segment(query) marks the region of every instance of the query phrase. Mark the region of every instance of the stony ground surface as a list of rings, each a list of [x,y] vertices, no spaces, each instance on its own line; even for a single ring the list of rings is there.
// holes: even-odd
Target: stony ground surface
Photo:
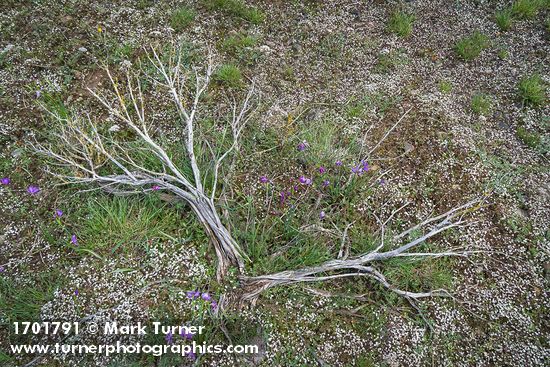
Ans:
[[[406,303],[388,299],[381,291],[365,285],[362,301],[310,294],[304,286],[273,290],[261,298],[255,308],[243,311],[229,328],[239,341],[258,344],[262,352],[252,360],[236,362],[232,358],[206,356],[198,361],[204,365],[329,366],[544,366],[549,359],[550,195],[548,93],[542,106],[523,105],[517,95],[517,83],[523,76],[538,72],[546,83],[550,83],[549,9],[541,9],[534,18],[515,21],[510,31],[500,31],[494,21],[495,11],[505,6],[495,1],[452,2],[448,1],[248,1],[265,14],[265,20],[255,25],[223,11],[209,9],[204,2],[158,1],[8,1],[0,4],[0,177],[11,177],[11,184],[0,186],[0,249],[1,307],[13,290],[38,289],[46,296],[33,307],[38,318],[76,320],[89,315],[100,320],[152,320],[167,313],[185,321],[196,307],[185,296],[185,290],[208,287],[212,274],[211,256],[204,258],[204,238],[183,241],[193,235],[180,229],[155,236],[147,252],[133,251],[117,256],[71,251],[68,238],[91,214],[81,208],[87,197],[57,183],[43,171],[42,162],[30,153],[29,141],[42,138],[50,127],[38,101],[51,108],[63,104],[76,110],[99,109],[85,88],[100,89],[109,87],[101,63],[118,72],[132,66],[142,55],[141,45],[165,45],[181,38],[196,44],[203,52],[209,44],[218,63],[237,63],[246,80],[254,80],[262,96],[261,114],[253,121],[255,129],[286,131],[300,141],[299,129],[321,126],[329,120],[346,138],[362,137],[373,123],[366,142],[372,145],[410,108],[409,114],[381,146],[370,163],[385,173],[385,183],[354,204],[358,218],[366,217],[372,207],[382,207],[378,214],[385,217],[406,202],[413,203],[398,214],[397,230],[422,220],[428,215],[486,193],[491,204],[474,214],[476,224],[438,239],[432,246],[485,250],[468,258],[429,265],[409,275],[424,280],[440,265],[451,280],[453,298],[422,300],[421,307],[429,325]],[[268,173],[279,186],[299,175],[303,165],[292,158],[270,152],[242,157],[235,180],[239,190],[254,197],[258,212],[264,210],[264,187],[257,183],[259,175]],[[489,44],[473,61],[462,61],[454,51],[455,42],[477,30],[488,36]],[[410,37],[403,38],[387,31],[388,17],[399,7],[417,16]],[[13,366],[29,360],[26,356],[6,357],[8,342],[13,339],[0,312],[0,362]],[[54,356],[38,361],[43,366],[109,365],[107,360]],[[189,26],[175,31],[170,21],[173,10],[185,5],[195,9],[196,17]],[[258,41],[235,52],[223,47],[226,38],[240,34],[255,36]],[[481,92],[491,97],[490,109],[481,113],[472,112],[471,97]],[[177,140],[175,128],[160,110],[155,116],[168,140]],[[53,225],[52,210],[62,205],[70,207],[60,226]],[[538,146],[530,146],[517,134],[520,127],[539,137]],[[355,286],[341,281],[329,286],[331,292],[345,293]],[[352,104],[371,96],[358,113],[351,113]],[[345,146],[333,151],[335,160],[346,154]],[[42,188],[36,196],[27,192],[29,184]],[[147,360],[148,366],[171,362]],[[188,358],[177,365],[195,364]],[[442,82],[453,86],[443,91]]]

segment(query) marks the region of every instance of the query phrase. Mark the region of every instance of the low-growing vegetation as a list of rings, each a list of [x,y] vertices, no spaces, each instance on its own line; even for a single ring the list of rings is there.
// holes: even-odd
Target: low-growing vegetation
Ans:
[[[490,96],[487,95],[482,93],[477,93],[472,97],[471,104],[472,111],[476,113],[476,114],[487,115],[491,110],[491,100]]]
[[[170,24],[172,28],[177,31],[181,31],[187,27],[192,23],[196,16],[196,12],[191,8],[186,7],[182,7],[174,11],[170,19]]]
[[[461,39],[455,44],[455,50],[459,57],[466,61],[470,61],[478,57],[482,51],[488,47],[489,43],[488,37],[479,31],[476,31],[469,36]]]
[[[524,104],[530,104],[536,106],[541,105],[546,99],[546,87],[540,75],[538,74],[533,74],[531,75],[522,77],[518,84],[518,89],[521,100]]]
[[[426,1],[388,2],[201,0],[180,3],[167,0],[130,0],[121,5],[98,1],[6,1],[0,4],[0,316],[0,366],[13,367],[257,366],[262,367],[313,366],[522,366],[547,366],[547,245],[550,240],[548,155],[550,151],[548,88],[548,1],[538,0],[463,3]],[[52,353],[38,354],[13,351],[13,344],[112,344],[118,342],[167,348],[167,353],[105,354]],[[91,323],[101,327],[106,320],[126,325],[150,324],[203,326],[203,333],[164,331],[158,334],[105,336],[88,332]],[[14,322],[45,322],[54,320],[80,323],[80,335],[16,335]],[[195,345],[250,345],[259,348],[253,353],[209,353],[198,348],[172,353],[168,350]]]
[[[263,22],[265,18],[265,16],[263,12],[257,8],[252,6],[247,5],[243,0],[204,0],[204,3],[207,8],[211,10],[220,10],[230,15],[241,18],[251,23],[255,24],[259,24]]]
[[[412,31],[414,20],[415,22],[415,16],[402,11],[397,11],[392,14],[389,19],[388,24],[388,28],[391,32],[396,34],[402,37],[406,37],[410,35]]]

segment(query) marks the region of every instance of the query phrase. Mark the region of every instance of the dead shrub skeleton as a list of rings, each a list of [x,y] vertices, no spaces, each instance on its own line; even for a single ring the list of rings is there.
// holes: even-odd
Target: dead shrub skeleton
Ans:
[[[469,222],[464,218],[482,205],[482,198],[477,198],[454,208],[443,214],[432,217],[395,236],[392,240],[395,244],[413,231],[421,230],[425,233],[418,238],[387,251],[382,251],[385,242],[382,238],[378,247],[370,252],[349,258],[341,250],[337,258],[311,267],[258,276],[247,276],[245,272],[248,257],[223,223],[216,207],[216,195],[220,169],[224,160],[238,149],[238,143],[244,128],[252,115],[255,91],[253,82],[241,103],[233,102],[229,127],[233,139],[229,148],[218,157],[210,148],[213,157],[209,168],[212,179],[210,193],[206,190],[204,182],[206,175],[199,167],[195,153],[194,136],[201,99],[212,81],[214,66],[211,56],[202,75],[198,69],[189,70],[182,61],[181,52],[171,52],[168,61],[163,61],[154,48],[148,56],[157,76],[155,81],[167,91],[183,124],[184,133],[182,137],[191,178],[178,167],[164,148],[152,138],[145,113],[145,103],[140,83],[128,71],[126,82],[126,95],[119,89],[119,85],[107,70],[116,97],[112,101],[89,90],[111,115],[127,125],[143,145],[143,149],[159,162],[163,170],[154,170],[135,160],[128,151],[113,138],[100,133],[96,124],[89,116],[77,116],[63,117],[49,111],[61,124],[62,128],[54,134],[56,140],[55,145],[35,142],[34,147],[37,151],[51,158],[53,165],[68,168],[72,175],[49,169],[48,171],[65,182],[90,184],[115,195],[123,195],[143,193],[159,188],[174,195],[189,205],[203,226],[214,247],[217,257],[217,277],[221,282],[227,274],[230,267],[237,267],[242,285],[240,299],[254,302],[263,291],[278,285],[323,281],[349,277],[365,276],[377,282],[385,288],[405,298],[414,305],[414,300],[435,295],[449,295],[445,290],[416,293],[395,288],[372,264],[394,258],[407,256],[421,258],[448,256],[466,256],[473,251],[413,252],[416,247],[430,238],[452,228],[467,226]],[[384,134],[384,140],[403,117]],[[113,168],[113,172],[105,173],[107,163]],[[387,222],[380,222],[382,235]],[[380,140],[370,152],[380,145]]]

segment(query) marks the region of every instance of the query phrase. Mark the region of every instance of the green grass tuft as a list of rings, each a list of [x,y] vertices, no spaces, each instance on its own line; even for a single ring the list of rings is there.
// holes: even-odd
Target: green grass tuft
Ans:
[[[196,12],[191,8],[185,7],[181,7],[173,12],[170,20],[170,24],[172,28],[176,31],[181,31],[189,26],[194,20],[196,16]]]
[[[512,13],[511,9],[507,8],[496,12],[495,15],[495,21],[497,25],[501,31],[506,31],[510,29],[512,25],[513,18],[512,17],[513,13]]]
[[[441,80],[438,86],[441,93],[450,93],[452,89],[452,84],[450,81],[446,80]]]
[[[476,30],[473,34],[458,41],[455,46],[455,50],[460,57],[464,60],[469,61],[474,59],[479,56],[482,50],[488,47],[489,44],[487,36]]]
[[[475,94],[472,98],[471,105],[471,110],[477,114],[486,115],[491,111],[491,99],[489,96],[482,93],[477,93],[479,94]]]
[[[520,81],[518,85],[518,89],[521,100],[524,104],[530,104],[536,106],[541,105],[546,99],[546,88],[542,79],[539,74],[532,74],[532,75],[523,77]]]
[[[402,37],[407,37],[411,34],[412,30],[413,24],[416,18],[413,14],[409,14],[402,11],[395,11],[391,16],[388,23],[388,28],[391,32],[396,34]]]
[[[234,88],[240,87],[242,84],[242,74],[240,70],[237,66],[230,64],[225,64],[220,67],[216,72],[214,76],[215,80],[220,83]]]
[[[529,132],[525,127],[521,126],[519,126],[516,131],[516,136],[526,145],[534,149],[536,149],[541,143],[541,138],[539,134]]]
[[[539,0],[518,0],[512,5],[511,10],[514,16],[520,19],[524,19],[533,18],[539,11],[544,6],[543,1]]]
[[[100,254],[113,253],[118,250],[127,251],[136,248],[140,248],[150,240],[162,238],[164,233],[173,233],[178,230],[181,220],[176,210],[171,210],[158,198],[156,193],[152,193],[144,199],[140,200],[132,198],[119,197],[111,198],[107,197],[91,198],[83,208],[83,219],[79,228],[75,230],[79,243],[77,250],[86,249]]]
[[[262,11],[255,7],[247,6],[245,2],[241,0],[205,0],[205,4],[208,9],[213,10],[220,10],[224,12],[233,16],[239,17],[249,22],[254,24],[258,24],[262,23],[265,19],[265,15]]]

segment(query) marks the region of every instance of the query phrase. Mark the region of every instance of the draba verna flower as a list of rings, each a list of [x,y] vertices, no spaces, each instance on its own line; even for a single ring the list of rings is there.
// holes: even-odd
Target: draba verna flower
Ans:
[[[304,177],[306,176],[300,176],[299,181],[301,184],[310,185],[312,182],[313,181],[309,178]]]
[[[323,187],[328,187],[330,185],[330,181],[328,180],[324,180],[322,184]]]
[[[326,172],[326,168],[322,166],[318,168],[318,170],[320,174],[324,174]]]
[[[38,193],[39,191],[40,193],[40,188],[36,186],[32,185],[27,188],[27,192],[32,195],[34,195]]]
[[[0,178],[0,183],[3,185],[9,185],[11,183],[11,179],[9,177],[5,177],[1,179]]]
[[[201,298],[206,301],[210,301],[212,298],[209,293],[202,293]]]
[[[319,215],[320,219],[322,220],[326,217],[326,213],[323,211],[321,211]]]
[[[342,164],[343,164],[341,160],[337,160],[335,163],[336,166],[342,166]]]
[[[151,189],[154,191],[158,191],[160,188],[161,187],[157,185],[153,185]]]
[[[56,209],[54,212],[54,217],[57,218],[62,217],[63,215],[63,211],[59,209]]]
[[[308,143],[304,140],[304,141],[298,144],[297,146],[297,150],[299,151],[303,151],[308,147]]]
[[[265,176],[261,176],[259,180],[260,182],[260,183],[264,184],[269,182],[269,179],[264,175]]]
[[[78,246],[77,236],[74,233],[71,237],[71,243],[76,246]]]

